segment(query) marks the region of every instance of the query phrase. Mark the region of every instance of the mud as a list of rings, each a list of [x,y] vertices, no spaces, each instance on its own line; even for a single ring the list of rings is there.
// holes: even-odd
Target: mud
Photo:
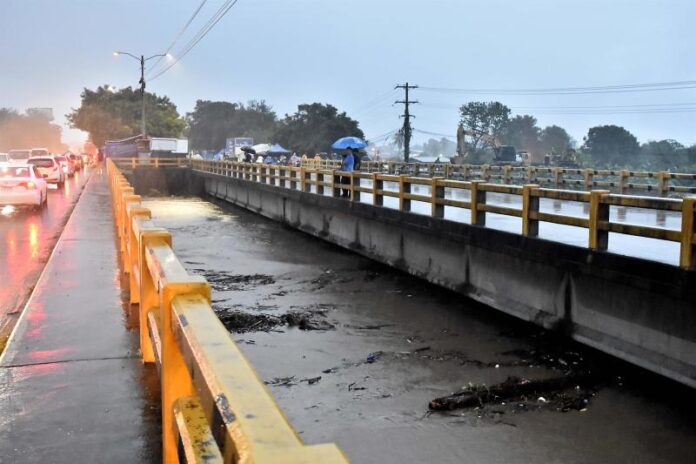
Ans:
[[[214,307],[306,443],[336,442],[354,462],[524,463],[535,462],[582,463],[696,463],[696,409],[692,391],[501,314],[457,295],[357,256],[232,206],[223,208],[196,199],[157,199],[149,203],[157,223],[172,230],[175,250],[189,271],[212,277]],[[499,385],[511,377],[533,381],[572,377],[585,374],[589,381],[535,394],[514,395],[465,409],[443,412],[429,412],[430,400],[474,388]],[[303,320],[320,324],[318,330],[302,330]],[[248,280],[239,276],[266,276]]]

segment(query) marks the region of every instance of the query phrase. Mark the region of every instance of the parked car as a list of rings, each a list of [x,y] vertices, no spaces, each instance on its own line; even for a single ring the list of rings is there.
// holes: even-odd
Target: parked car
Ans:
[[[68,176],[73,176],[75,172],[75,163],[69,157],[62,155],[55,155],[54,157],[60,164],[64,173]]]
[[[31,155],[31,149],[11,149],[7,154],[10,162],[14,162],[25,163],[27,159],[29,159]]]
[[[27,162],[37,168],[39,172],[47,182],[57,184],[58,188],[63,188],[67,174],[63,171],[59,162],[54,157],[48,156],[42,156],[30,158]]]
[[[47,184],[35,166],[27,164],[21,164],[14,162],[9,163],[0,163],[0,205],[30,205],[36,208],[47,205]]]

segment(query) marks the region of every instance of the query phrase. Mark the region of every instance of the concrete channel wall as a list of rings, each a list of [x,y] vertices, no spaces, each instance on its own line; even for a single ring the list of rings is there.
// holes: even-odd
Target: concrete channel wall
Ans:
[[[190,194],[204,193],[247,209],[373,259],[445,287],[511,315],[547,328],[561,330],[580,342],[696,388],[696,273],[660,263],[581,248],[545,240],[409,213],[202,172],[189,171],[190,179],[168,183],[187,187]],[[151,179],[151,175],[138,177]]]

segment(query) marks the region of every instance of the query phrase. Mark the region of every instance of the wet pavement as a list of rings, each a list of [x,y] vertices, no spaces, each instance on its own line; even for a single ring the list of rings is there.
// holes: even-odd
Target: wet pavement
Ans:
[[[0,206],[0,283],[0,352],[31,292],[34,287],[63,228],[90,174],[90,169],[86,168],[67,180],[64,189],[59,189],[54,186],[49,186],[48,197],[48,207],[37,211],[30,209]]]
[[[143,366],[138,351],[138,333],[131,324],[117,257],[114,225],[105,169],[96,168],[64,230],[0,360],[0,463],[161,462],[159,381],[154,365]]]
[[[156,223],[172,231],[175,251],[188,270],[206,276],[213,287],[213,305],[306,443],[336,442],[355,463],[439,462],[444,463],[696,463],[696,410],[693,391],[573,343],[567,342],[464,298],[233,206],[218,206],[196,199],[153,198],[147,201]],[[430,400],[467,389],[474,392],[512,377],[528,380],[569,379],[563,387],[500,399],[473,407],[442,412],[429,411]]]

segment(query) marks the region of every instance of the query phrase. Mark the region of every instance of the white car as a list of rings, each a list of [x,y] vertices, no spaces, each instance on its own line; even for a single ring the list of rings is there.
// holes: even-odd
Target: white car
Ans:
[[[35,166],[27,164],[14,163],[0,163],[0,205],[30,205],[36,208],[47,205],[47,197],[48,193],[47,184]]]
[[[66,175],[72,177],[75,173],[75,163],[68,157],[64,155],[54,155],[55,160],[60,164],[63,171]]]
[[[49,183],[54,183],[61,189],[64,185],[67,175],[63,170],[59,162],[50,156],[39,156],[30,158],[27,163],[36,167],[45,180]]]

